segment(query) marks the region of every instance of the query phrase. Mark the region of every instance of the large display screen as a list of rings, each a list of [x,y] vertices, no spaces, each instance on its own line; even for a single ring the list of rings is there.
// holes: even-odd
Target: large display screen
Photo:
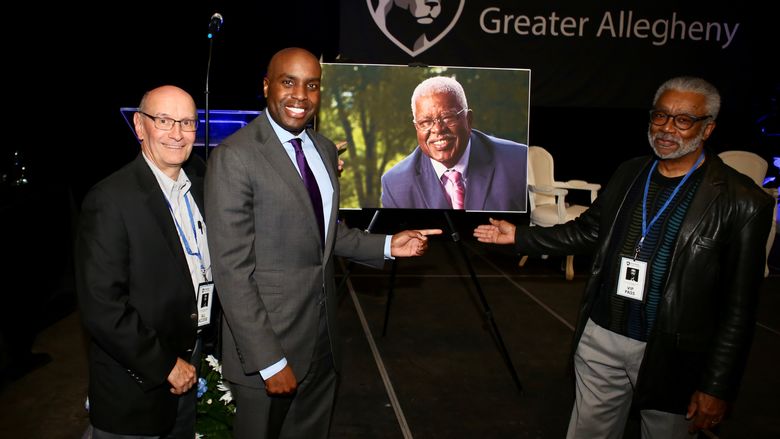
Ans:
[[[527,152],[529,113],[530,70],[434,66],[421,67],[367,64],[326,64],[322,65],[322,95],[316,129],[346,149],[340,157],[346,163],[341,178],[341,209],[380,208],[413,209],[462,209],[470,211],[525,212],[527,207]]]

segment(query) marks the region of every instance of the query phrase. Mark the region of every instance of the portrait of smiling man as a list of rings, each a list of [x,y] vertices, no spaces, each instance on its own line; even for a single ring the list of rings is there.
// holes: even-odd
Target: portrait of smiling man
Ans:
[[[382,177],[382,207],[390,208],[443,209],[458,209],[488,211],[526,211],[526,189],[527,145],[492,136],[473,128],[473,110],[469,108],[465,91],[459,82],[452,77],[434,76],[419,83],[412,94],[411,105],[418,145],[409,155],[386,172]]]

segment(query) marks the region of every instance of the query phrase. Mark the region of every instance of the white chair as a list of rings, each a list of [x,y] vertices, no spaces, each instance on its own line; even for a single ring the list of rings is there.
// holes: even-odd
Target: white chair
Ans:
[[[757,185],[763,189],[773,197],[775,201],[775,212],[776,210],[778,194],[777,188],[763,188],[763,181],[766,176],[768,164],[763,158],[756,154],[748,151],[732,150],[719,153],[719,157],[728,165],[740,172],[750,177]],[[772,215],[770,232],[766,246],[766,256],[768,257],[775,238],[776,230],[776,218]],[[765,267],[765,278],[769,273],[768,263]]]
[[[565,198],[569,190],[583,190],[590,191],[590,203],[594,201],[601,186],[581,180],[571,180],[564,182],[554,180],[554,163],[552,155],[542,147],[536,146],[530,146],[528,152],[528,181],[530,216],[530,225],[535,226],[548,227],[567,222],[576,218],[586,210],[588,206],[567,203]],[[568,281],[574,277],[573,262],[573,255],[567,255],[565,266],[565,276]],[[527,260],[527,256],[523,256],[518,264],[522,267]]]

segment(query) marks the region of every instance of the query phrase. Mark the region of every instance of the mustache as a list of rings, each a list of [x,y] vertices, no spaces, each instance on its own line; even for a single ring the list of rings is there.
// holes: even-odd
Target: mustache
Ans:
[[[434,136],[429,136],[427,142],[433,142],[442,140],[455,139],[457,138],[457,136],[453,134],[442,134],[438,135],[433,139],[430,138]]]
[[[659,140],[672,141],[678,143],[682,143],[682,139],[680,137],[670,133],[658,133],[653,136],[654,141],[655,140]]]

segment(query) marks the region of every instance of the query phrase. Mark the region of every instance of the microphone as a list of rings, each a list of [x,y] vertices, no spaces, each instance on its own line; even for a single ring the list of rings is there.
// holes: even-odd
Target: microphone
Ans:
[[[217,33],[221,28],[223,24],[223,18],[221,14],[216,11],[211,17],[209,24],[208,31],[209,29],[208,37],[209,39],[213,38],[213,35]]]

